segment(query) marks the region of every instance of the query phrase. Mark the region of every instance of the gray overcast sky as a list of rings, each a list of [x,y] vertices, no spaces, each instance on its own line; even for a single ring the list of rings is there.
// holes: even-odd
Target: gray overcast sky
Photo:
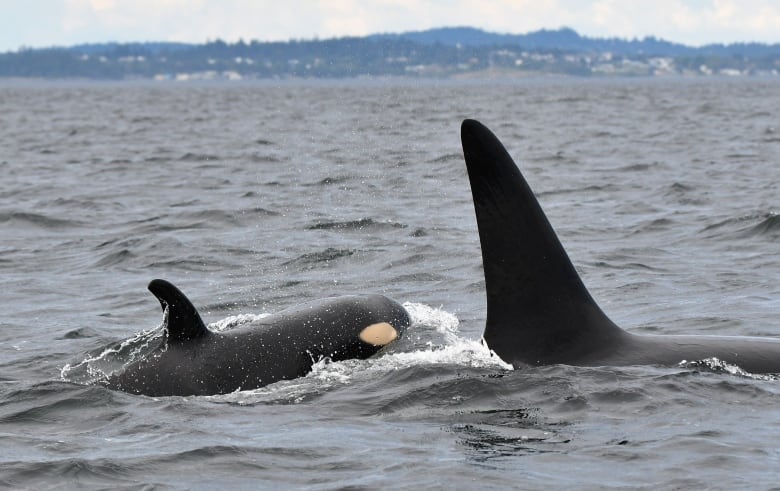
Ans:
[[[585,35],[603,37],[641,37],[652,35],[672,41],[695,45],[717,42],[757,41],[771,43],[780,42],[780,0],[381,0],[0,0],[0,51],[16,50],[20,47],[64,46],[87,42],[168,41],[202,42],[218,38],[232,42],[239,39],[276,40],[323,38],[384,32],[398,32],[446,26],[471,26],[502,33],[523,33],[543,28],[571,27]]]

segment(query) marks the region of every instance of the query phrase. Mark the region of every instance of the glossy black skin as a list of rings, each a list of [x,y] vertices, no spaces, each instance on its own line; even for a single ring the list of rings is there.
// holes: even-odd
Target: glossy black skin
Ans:
[[[365,359],[377,353],[382,347],[364,343],[358,336],[364,327],[374,323],[389,322],[401,336],[410,323],[409,315],[401,305],[381,295],[366,295],[335,297],[302,304],[257,321],[222,332],[215,332],[206,328],[192,304],[175,286],[163,280],[153,280],[148,287],[159,299],[166,314],[164,325],[165,333],[158,347],[146,357],[127,366],[120,372],[109,377],[106,385],[112,389],[151,396],[168,396],[211,395],[258,388],[278,381],[300,377],[310,372],[314,363],[326,356],[334,361],[356,358]]]
[[[752,373],[780,373],[780,338],[762,338],[698,336],[648,336],[631,334],[618,327],[604,314],[586,289],[529,186],[504,147],[492,132],[476,120],[464,120],[461,130],[461,137],[474,203],[482,251],[487,297],[487,317],[483,340],[500,358],[516,367],[558,364],[589,366],[675,365],[684,360],[691,361],[714,357],[739,366]]]

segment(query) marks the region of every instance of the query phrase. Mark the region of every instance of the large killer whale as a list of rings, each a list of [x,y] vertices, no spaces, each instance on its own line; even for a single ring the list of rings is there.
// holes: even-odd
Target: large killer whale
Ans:
[[[401,305],[382,295],[359,295],[328,298],[299,305],[253,322],[220,332],[208,329],[190,300],[174,285],[164,280],[157,279],[150,282],[148,288],[159,300],[164,312],[162,337],[147,355],[126,365],[102,383],[110,388],[136,394],[163,396],[213,395],[258,388],[282,380],[300,377],[310,372],[315,362],[325,358],[337,361],[355,358],[366,359],[402,335],[410,323],[409,315]]]
[[[780,373],[780,339],[771,338],[683,335],[636,335],[623,330],[610,320],[589,294],[527,182],[503,145],[489,129],[476,120],[465,120],[461,127],[461,140],[471,188],[481,246],[487,297],[487,312],[483,340],[498,357],[516,367],[561,364],[583,366],[675,365],[685,360],[694,361],[714,357],[753,373]]]

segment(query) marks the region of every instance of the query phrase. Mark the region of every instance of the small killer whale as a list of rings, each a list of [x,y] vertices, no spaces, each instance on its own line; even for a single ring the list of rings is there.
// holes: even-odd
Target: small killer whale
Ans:
[[[474,120],[464,120],[461,127],[461,140],[471,188],[481,246],[487,298],[487,312],[483,340],[498,357],[516,367],[561,364],[580,366],[676,365],[683,361],[696,361],[714,357],[753,373],[780,373],[780,339],[756,337],[677,335],[636,335],[623,330],[608,318],[588,292],[527,182],[501,142],[487,127]]]
[[[179,396],[224,394],[240,390],[251,390],[279,381],[303,376],[310,372],[315,362],[327,357],[334,361],[368,358],[401,336],[410,324],[410,317],[403,307],[389,298],[379,295],[359,295],[328,298],[302,304],[236,328],[220,332],[208,329],[190,300],[174,284],[155,278],[147,287],[159,300],[164,312],[163,333],[159,345],[146,356],[125,366],[118,372],[109,376],[103,385],[116,390],[150,396]]]

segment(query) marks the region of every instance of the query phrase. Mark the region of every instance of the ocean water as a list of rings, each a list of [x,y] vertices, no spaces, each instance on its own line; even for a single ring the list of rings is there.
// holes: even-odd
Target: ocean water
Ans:
[[[486,310],[479,243],[459,136],[460,120],[475,117],[495,131],[518,162],[594,297],[617,324],[636,333],[780,336],[780,82],[773,79],[641,79],[595,80],[541,78],[528,80],[289,82],[186,84],[55,82],[3,82],[0,86],[0,423],[0,486],[12,488],[235,489],[559,489],[770,489],[780,484],[780,381],[709,363],[670,367],[548,367],[511,370],[479,345]],[[154,334],[163,316],[145,284],[158,276],[179,285],[215,329],[318,297],[359,292],[380,292],[405,304],[414,321],[405,338],[376,359],[319,364],[310,376],[224,396],[151,398],[112,391],[93,383],[108,366],[85,362],[86,354],[119,339]]]

